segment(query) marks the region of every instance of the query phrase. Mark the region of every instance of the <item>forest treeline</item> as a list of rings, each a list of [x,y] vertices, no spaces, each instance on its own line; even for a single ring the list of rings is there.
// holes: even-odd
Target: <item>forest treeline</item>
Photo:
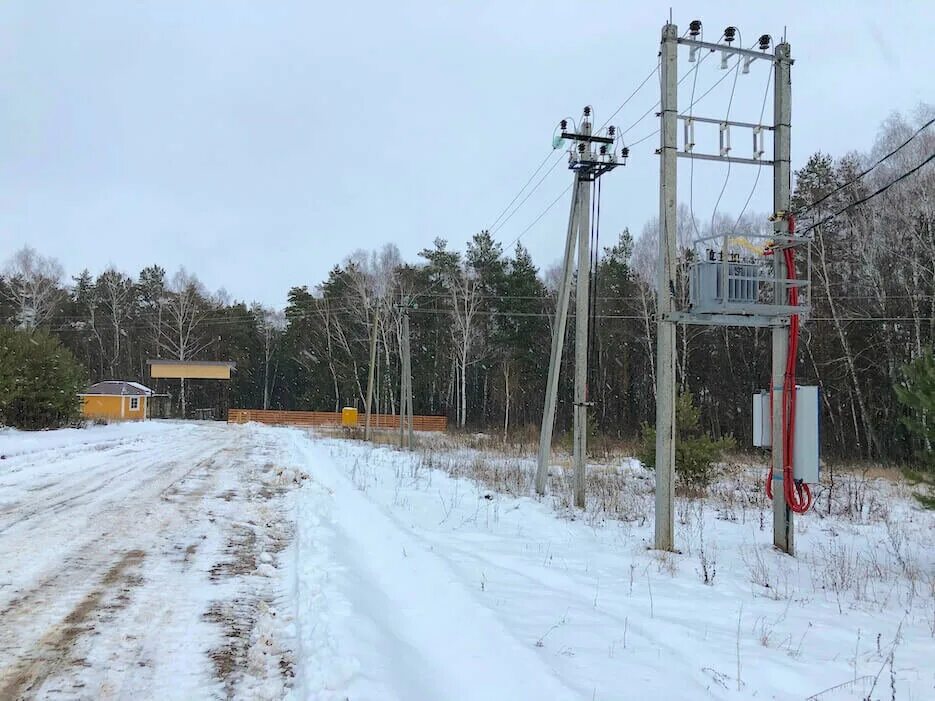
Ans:
[[[180,398],[177,383],[158,381],[155,388],[170,394],[175,412],[236,407],[330,410],[365,404],[371,330],[377,332],[376,411],[398,412],[402,313],[409,313],[415,414],[447,414],[454,426],[507,433],[535,430],[541,418],[555,305],[556,270],[539,271],[521,243],[507,252],[483,230],[460,251],[439,237],[413,261],[403,261],[394,245],[351,255],[318,284],[291,287],[285,310],[274,310],[208,292],[193,273],[149,266],[134,276],[113,268],[94,276],[85,271],[66,282],[60,264],[33,249],[22,249],[6,262],[0,281],[0,316],[10,327],[47,330],[75,355],[92,380],[125,379],[148,383],[147,358],[233,360],[238,366],[232,383],[192,382]],[[905,459],[913,451],[896,394],[904,366],[931,348],[935,337],[935,162],[927,165],[881,193],[876,192],[935,153],[935,127],[911,137],[935,112],[924,105],[911,118],[895,115],[883,124],[872,150],[835,157],[818,152],[796,171],[793,207],[800,227],[815,237],[810,256],[812,318],[803,325],[798,372],[801,383],[821,385],[824,454],[848,458]],[[633,439],[654,414],[655,268],[658,223],[650,221],[635,238],[629,230],[602,237],[594,263],[590,393],[596,430],[608,436]],[[770,332],[766,329],[679,327],[677,372],[680,391],[693,393],[704,427],[715,436],[734,435],[739,445],[750,445],[752,393],[769,383]],[[768,214],[719,215],[704,223],[685,205],[679,207],[679,242],[685,250],[696,235],[769,231]],[[557,424],[559,432],[571,424],[574,304],[565,343]],[[909,143],[851,184],[857,175],[909,139]],[[678,294],[686,296],[683,269]]]

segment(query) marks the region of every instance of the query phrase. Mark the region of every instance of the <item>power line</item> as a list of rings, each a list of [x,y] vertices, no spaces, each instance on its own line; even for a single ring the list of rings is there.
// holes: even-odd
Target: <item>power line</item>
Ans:
[[[659,107],[661,101],[657,101],[635,121],[626,128],[621,131],[621,135],[628,133]],[[677,85],[681,85],[689,76],[693,74],[696,70],[711,54],[709,52],[702,55],[694,67],[690,69],[678,80]],[[688,108],[679,114],[683,115],[700,101],[716,87],[729,74],[729,70],[725,75],[703,94],[697,99],[692,101]],[[646,140],[660,131],[657,130],[629,146],[632,147]]]
[[[522,206],[543,182],[546,177],[541,178],[537,184],[502,222],[500,220],[505,212],[512,206],[546,163],[551,155],[551,152],[539,165],[521,189],[504,210],[490,228],[491,233],[499,231]],[[615,110],[598,129],[603,129],[639,92],[646,84],[659,70],[658,62],[654,67],[631,93]],[[546,207],[529,226],[524,229],[517,238],[505,248],[511,247],[515,243],[553,207],[557,200]],[[655,109],[655,105],[627,129],[621,132],[621,136],[638,123],[647,115]],[[553,171],[561,159],[558,159],[546,173],[546,176]],[[561,198],[570,188],[566,188],[557,199]]]
[[[514,245],[534,226],[544,217],[547,212],[551,210],[558,201],[572,188],[572,184],[569,184],[530,224],[525,227],[515,239],[508,244],[505,248],[508,249]]]
[[[758,166],[754,182],[732,230],[731,235],[735,235],[742,218],[748,207],[757,187],[762,170],[762,158]],[[762,124],[770,88],[773,70],[767,71],[767,80],[762,103],[758,124]]]
[[[656,130],[636,141],[631,143],[629,146],[631,149],[638,145],[659,134],[660,129],[656,129]]]
[[[807,234],[817,227],[821,226],[848,211],[873,199],[879,195],[884,193],[893,186],[917,172],[931,161],[935,160],[935,151],[914,167],[878,189],[874,192],[842,208],[830,215],[812,224],[797,235],[803,236]]]
[[[526,195],[516,208],[495,228],[490,229],[492,235],[501,229],[516,213],[523,205],[535,192],[548,176],[563,160],[559,157],[555,162],[530,191]]]
[[[722,77],[700,96],[692,100],[689,106],[680,112],[680,116],[686,116],[686,114],[691,112],[692,108],[699,103],[725,79],[732,73],[727,70]],[[639,139],[629,144],[631,149],[657,135],[661,131],[657,128]],[[651,109],[629,127],[621,133],[625,133],[629,131],[639,123],[654,110],[659,106],[659,102],[656,102]],[[687,73],[678,81],[680,85],[695,69],[692,68],[689,73]],[[698,62],[700,64],[709,54],[704,54]]]
[[[695,160],[693,157],[690,161],[689,194],[689,205],[692,227],[695,232],[696,237],[700,237],[697,227],[693,203],[694,164]],[[698,70],[702,61],[696,61],[693,71],[692,89],[691,91],[690,104],[688,109],[689,113],[689,123],[690,125],[693,114],[694,99],[697,82]],[[694,131],[692,126],[691,131],[693,135]],[[693,149],[694,145],[692,142],[691,146]],[[689,148],[688,143],[685,148]]]
[[[643,80],[631,94],[624,100],[599,128],[598,130],[603,129],[632,99],[653,76],[659,69],[658,61],[656,65],[653,69]]]
[[[520,189],[509,203],[500,213],[494,221],[487,229],[492,231],[504,215],[522,194],[536,176],[541,170],[549,159],[554,155],[556,149],[552,149],[546,156],[529,177],[525,183]]]
[[[554,148],[540,163],[529,177],[525,183],[488,228],[489,232],[494,233],[503,227],[510,218],[516,213],[543,182],[544,176],[504,220],[503,217],[522,195],[528,186],[535,178],[555,152]],[[646,84],[659,70],[658,62],[653,68],[631,93],[614,111],[598,129],[603,129],[639,92]],[[558,159],[546,173],[547,176],[557,165],[561,159]]]
[[[717,199],[712,213],[711,224],[711,232],[713,233],[715,225],[715,221],[718,208],[728,184],[731,173],[732,161],[728,160],[725,178],[721,190]],[[740,70],[740,65],[743,59],[740,55],[738,57],[734,70],[734,77],[729,98],[724,123],[728,122],[736,89],[737,81]],[[743,42],[740,37],[740,31],[737,30],[739,44]]]
[[[814,208],[821,203],[861,179],[887,160],[897,153],[916,138],[927,128],[935,122],[935,118],[932,118],[920,127],[909,137],[898,146],[880,158],[867,168],[833,190],[808,205],[799,212],[800,216]]]

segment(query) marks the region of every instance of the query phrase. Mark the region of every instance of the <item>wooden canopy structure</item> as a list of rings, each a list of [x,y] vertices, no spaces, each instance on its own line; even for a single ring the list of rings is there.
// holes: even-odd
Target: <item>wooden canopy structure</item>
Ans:
[[[147,363],[152,378],[182,379],[211,379],[230,380],[232,372],[236,369],[236,363],[229,361],[203,361],[155,359],[148,359]]]

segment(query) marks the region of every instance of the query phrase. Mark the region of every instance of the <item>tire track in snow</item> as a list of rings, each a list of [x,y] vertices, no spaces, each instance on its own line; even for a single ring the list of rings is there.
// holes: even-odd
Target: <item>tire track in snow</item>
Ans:
[[[147,554],[140,550],[130,550],[123,554],[105,573],[98,584],[88,592],[60,623],[52,627],[30,651],[21,656],[13,667],[0,674],[0,699],[21,699],[27,694],[35,691],[53,674],[69,662],[69,653],[79,638],[94,629],[96,620],[100,618],[105,600],[110,599],[110,609],[115,610],[122,607],[129,600],[126,593],[143,581],[129,572],[138,566]],[[114,594],[119,587],[121,594]]]
[[[339,588],[354,613],[331,624],[343,649],[354,649],[362,671],[350,681],[347,698],[415,699],[453,698],[485,700],[493,698],[560,700],[578,698],[528,646],[514,637],[488,607],[478,604],[449,563],[389,517],[335,463],[325,446],[305,440],[299,446],[312,478],[333,494],[331,521],[328,526]],[[305,667],[327,663],[318,659],[304,660]]]
[[[17,523],[37,522],[32,529],[15,540],[36,538],[35,545],[45,546],[47,560],[40,564],[38,579],[15,591],[0,611],[4,624],[0,630],[0,655],[18,657],[27,645],[62,651],[55,634],[74,612],[69,604],[77,597],[93,595],[93,582],[106,577],[127,542],[135,542],[143,552],[155,536],[179,522],[179,511],[185,504],[174,504],[167,493],[193,478],[206,484],[197,486],[192,495],[197,501],[210,485],[210,472],[200,475],[211,462],[211,456],[228,447],[238,436],[232,435],[221,443],[178,444],[162,457],[151,455],[129,470],[102,477],[106,470],[95,472],[95,487],[84,490],[88,494],[100,494],[100,499],[88,503],[66,499],[67,508],[57,517],[61,523],[80,527],[82,521],[90,524],[90,533],[67,529],[51,530],[41,507],[36,506]],[[72,480],[82,478],[74,473],[63,477],[58,489],[64,494],[71,488]],[[123,489],[107,491],[107,487],[116,484],[119,476],[124,478]],[[152,444],[140,447],[140,452],[154,452]],[[4,538],[6,544],[14,544],[13,537],[8,533]],[[146,475],[142,480],[132,480],[132,475]],[[106,466],[110,457],[106,452],[102,457]],[[5,552],[4,542],[0,540],[0,551]]]

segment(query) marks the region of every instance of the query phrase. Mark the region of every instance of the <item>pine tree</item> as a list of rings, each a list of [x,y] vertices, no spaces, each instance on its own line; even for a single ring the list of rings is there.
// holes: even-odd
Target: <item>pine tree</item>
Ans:
[[[691,393],[683,393],[678,398],[676,404],[676,454],[675,465],[677,478],[683,487],[692,490],[704,490],[717,475],[717,462],[722,459],[723,455],[734,447],[733,437],[715,439],[702,429],[700,422],[700,410],[696,407]],[[654,425],[643,423],[643,441],[637,458],[649,469],[655,469],[655,443],[656,433]]]
[[[935,444],[935,357],[931,349],[903,368],[903,382],[894,387],[897,398],[907,413],[901,418],[904,425],[918,442],[918,457],[923,471],[910,471],[909,476],[912,481],[925,487],[927,493],[917,493],[916,497],[925,507],[935,509],[935,453],[932,448]]]
[[[78,421],[80,414],[80,401],[78,395],[86,386],[86,373],[70,352],[54,337],[43,331],[14,330],[0,327],[0,424],[25,429],[43,429],[63,426]]]

